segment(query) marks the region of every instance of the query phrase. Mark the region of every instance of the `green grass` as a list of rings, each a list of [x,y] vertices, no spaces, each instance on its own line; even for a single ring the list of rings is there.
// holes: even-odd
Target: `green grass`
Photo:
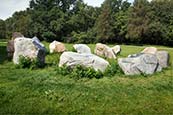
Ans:
[[[172,65],[167,69],[160,73],[155,73],[154,75],[144,76],[134,76],[116,75],[113,77],[109,77],[105,76],[100,79],[91,79],[83,78],[78,80],[60,75],[56,75],[55,68],[58,63],[60,54],[47,54],[46,59],[47,66],[43,69],[29,70],[31,69],[16,69],[12,62],[8,61],[6,58],[6,43],[0,43],[0,114],[65,114],[130,114],[173,114],[173,69]],[[136,53],[140,52],[144,47],[138,46],[132,46],[122,45],[122,51],[119,57],[125,57],[129,54]],[[157,46],[160,49],[165,49],[170,52],[171,57],[171,61],[173,56],[172,48]],[[68,50],[72,50],[72,44],[65,44]],[[90,44],[90,46],[93,52],[95,45]],[[44,43],[48,49],[48,44],[44,42]]]

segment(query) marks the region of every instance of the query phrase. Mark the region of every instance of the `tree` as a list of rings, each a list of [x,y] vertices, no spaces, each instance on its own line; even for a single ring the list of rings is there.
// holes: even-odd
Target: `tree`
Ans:
[[[96,22],[95,28],[97,35],[98,42],[99,41],[104,42],[118,42],[125,38],[124,36],[125,36],[127,21],[128,8],[130,7],[130,3],[126,1],[122,0],[105,0],[102,6],[102,10]]]
[[[108,41],[112,38],[114,37],[113,26],[113,22],[111,8],[110,10],[111,6],[110,2],[111,1],[107,0],[103,3],[102,8],[102,9],[101,13],[98,18],[96,22],[95,28],[97,36],[97,38],[99,42],[103,42],[104,43]]]
[[[151,12],[151,8],[148,1],[146,0],[135,0],[132,8],[131,8],[128,24],[127,31],[127,35],[125,36],[133,42],[140,43],[142,42],[140,41],[144,41],[145,37],[146,34],[145,34],[148,30],[149,27],[148,26],[150,23],[149,13]]]
[[[29,37],[30,36],[29,32],[30,30],[30,26],[29,28],[31,21],[30,15],[27,10],[25,11],[15,12],[12,17],[8,18],[5,22],[6,22],[6,35],[9,39],[10,38],[13,32],[20,32],[24,35]]]
[[[63,36],[69,35],[68,34],[72,31],[68,30],[70,29],[67,23],[72,10],[78,0],[40,0],[31,0],[30,4],[30,8],[32,12],[31,14],[32,22],[31,27],[35,35],[39,36],[44,39],[50,41],[55,40],[62,41]]]
[[[6,37],[6,26],[5,21],[4,21],[0,19],[0,39],[5,39]]]
[[[129,12],[129,8],[131,4],[130,3],[126,1],[121,1],[121,0],[117,3],[119,3],[119,7],[117,4],[118,8],[115,9],[117,9],[116,11],[118,12],[114,12],[113,17],[114,21],[113,22],[114,31],[115,37],[111,40],[114,42],[122,43],[126,43],[128,42],[125,37],[125,36],[127,33],[128,18]]]
[[[153,24],[154,23],[156,22],[160,24],[160,28],[159,26],[156,27],[157,31],[159,27],[160,29],[160,31],[156,33],[158,33],[160,34],[156,37],[154,38],[157,38],[155,44],[172,45],[173,45],[173,1],[171,0],[153,0],[151,3],[152,9],[154,12],[154,17],[156,17],[152,20],[154,20]]]

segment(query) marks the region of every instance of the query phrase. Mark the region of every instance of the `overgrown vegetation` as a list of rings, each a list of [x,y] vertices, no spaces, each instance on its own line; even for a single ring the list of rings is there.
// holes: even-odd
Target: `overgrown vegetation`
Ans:
[[[15,68],[26,68],[33,69],[40,68],[44,67],[44,65],[40,63],[37,59],[32,59],[28,57],[23,56],[19,56],[19,64],[14,65],[17,67]]]
[[[110,64],[107,68],[104,73],[104,76],[107,76],[112,77],[116,75],[123,75],[124,74],[120,67],[119,66],[117,62],[118,61],[112,60],[111,59]]]
[[[83,66],[79,65],[75,66],[74,68],[72,68],[65,66],[61,67],[57,67],[56,70],[57,74],[63,75],[64,76],[68,76],[76,79],[85,78],[91,78],[89,79],[93,78],[97,78],[98,79],[103,77],[103,73],[100,71],[96,71],[92,68],[91,67],[87,68]]]

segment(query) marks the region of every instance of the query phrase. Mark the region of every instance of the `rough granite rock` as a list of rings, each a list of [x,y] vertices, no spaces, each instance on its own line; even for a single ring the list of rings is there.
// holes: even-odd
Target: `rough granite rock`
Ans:
[[[81,54],[73,52],[65,52],[60,56],[60,60],[59,65],[60,67],[64,65],[68,66],[69,67],[73,67],[77,65],[80,65],[86,67],[91,67],[95,69],[96,71],[100,70],[100,71],[104,72],[107,67],[109,64],[109,62],[93,54]]]
[[[19,64],[19,57],[21,56],[28,57],[32,59],[36,59],[41,63],[39,64],[44,64],[45,60],[45,53],[46,55],[45,51],[46,53],[45,47],[41,46],[43,45],[37,41],[34,40],[29,38],[22,37],[20,38],[16,38],[14,41],[14,47],[15,51],[13,56],[13,60],[14,64]]]
[[[54,42],[50,43],[49,47],[50,51],[50,53],[61,53],[65,51],[66,49],[64,44],[60,42],[56,41],[52,41]]]
[[[119,65],[122,69],[126,75],[130,75],[143,74],[152,74],[157,71],[161,71],[162,69],[162,67],[160,66],[157,58],[156,55],[150,54],[141,54],[143,53],[136,55],[136,58],[135,56],[126,58],[122,58],[118,59],[118,63]]]
[[[147,47],[140,53],[151,54],[156,54],[157,52],[157,48],[153,47]]]
[[[25,37],[19,32],[14,32],[12,36],[12,40],[15,40],[16,38]]]
[[[91,54],[91,49],[85,44],[77,44],[73,45],[74,49],[79,53],[82,53]]]
[[[158,51],[156,55],[159,61],[159,65],[163,68],[167,68],[169,64],[169,57],[170,59],[169,54],[167,51]]]
[[[94,51],[96,55],[106,57],[107,58],[111,58],[116,59],[116,55],[115,55],[113,50],[111,50],[113,49],[108,46],[104,44],[98,43],[96,45],[95,51]]]
[[[7,49],[7,54],[8,58],[12,58],[14,53],[14,41],[15,39],[21,37],[25,37],[19,32],[14,32],[12,35],[12,40],[8,41],[6,51]]]
[[[45,47],[44,44],[41,43],[39,39],[38,39],[36,36],[31,39],[42,47]]]
[[[116,55],[121,52],[121,48],[120,45],[115,45],[117,46],[112,47],[112,49],[115,54]]]
[[[10,42],[9,40],[7,44],[7,48],[6,51],[7,49],[8,58],[12,58],[14,53],[14,40],[10,40]]]

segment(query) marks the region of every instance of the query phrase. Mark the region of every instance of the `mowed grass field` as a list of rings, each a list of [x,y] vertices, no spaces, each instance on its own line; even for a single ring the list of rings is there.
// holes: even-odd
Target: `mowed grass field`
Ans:
[[[173,48],[166,47],[160,46],[155,46],[160,50],[165,50],[169,52],[171,57],[170,62],[170,67],[166,69],[159,73],[155,73],[154,75],[141,76],[143,75],[135,76],[116,75],[112,77],[105,76],[100,79],[92,79],[84,78],[77,80],[66,76],[58,75],[55,70],[59,61],[60,54],[48,54],[46,57],[46,64],[47,64],[45,68],[32,70],[28,69],[16,69],[12,62],[7,60],[6,47],[6,43],[0,41],[0,114],[43,114],[48,114],[52,115],[57,114],[121,114],[161,114],[173,114],[173,61],[172,63],[173,55]],[[141,46],[121,45],[122,51],[118,57],[125,57],[130,54],[137,53],[144,49],[147,46]],[[72,44],[66,44],[67,50],[72,50]],[[94,52],[95,45],[93,44],[89,44],[89,46]],[[48,43],[43,42],[46,46],[48,50]]]

